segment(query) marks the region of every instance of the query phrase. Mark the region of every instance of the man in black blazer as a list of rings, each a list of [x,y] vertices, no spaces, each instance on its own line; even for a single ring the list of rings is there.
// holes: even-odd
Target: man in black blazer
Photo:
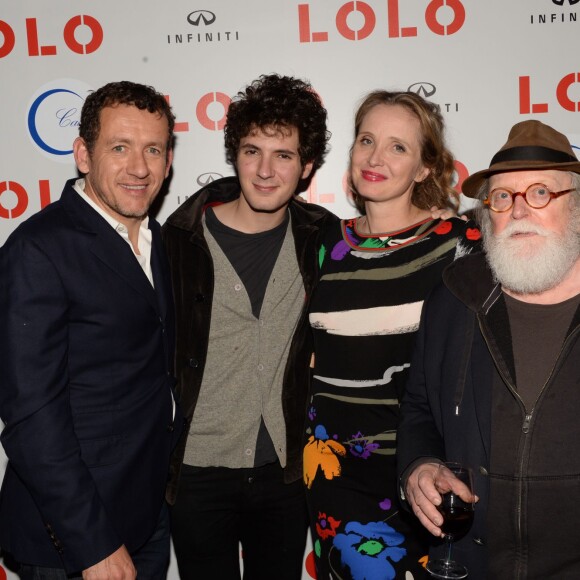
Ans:
[[[159,223],[146,216],[171,167],[174,117],[163,95],[149,87],[128,82],[107,84],[90,95],[83,106],[79,135],[74,144],[74,157],[83,178],[67,181],[61,198],[19,226],[0,250],[0,416],[5,425],[1,440],[9,460],[0,495],[0,546],[19,563],[21,578],[67,578],[67,573],[90,580],[164,578],[169,557],[169,530],[164,495],[170,453],[183,421],[174,401],[172,371],[174,320],[167,264],[160,239]]]

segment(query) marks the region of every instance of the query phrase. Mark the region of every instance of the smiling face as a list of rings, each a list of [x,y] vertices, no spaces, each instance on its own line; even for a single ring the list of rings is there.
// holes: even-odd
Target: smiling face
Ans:
[[[578,227],[579,210],[571,194],[551,200],[543,209],[532,209],[521,196],[517,196],[511,209],[501,213],[486,211],[482,224],[484,245],[490,265],[496,277],[505,288],[519,294],[537,294],[553,288],[565,278],[579,259],[580,251],[580,237]],[[492,175],[489,180],[489,189],[508,188],[516,192],[522,192],[535,183],[542,183],[551,191],[557,192],[571,187],[571,175],[565,171],[544,170],[540,171],[516,171]]]
[[[422,163],[421,156],[420,122],[412,113],[402,106],[381,104],[372,108],[366,115],[362,122],[351,153],[350,174],[352,186],[367,202],[382,202],[401,201],[409,204],[415,182],[421,182],[430,172]]]
[[[241,195],[239,199],[240,209],[246,213],[256,212],[272,214],[273,217],[283,215],[289,202],[295,193],[300,180],[308,177],[312,169],[312,162],[302,166],[298,150],[299,142],[298,131],[293,127],[286,128],[256,129],[240,140],[236,163],[236,167],[241,186]]]
[[[75,160],[80,171],[85,174],[85,192],[94,202],[110,215],[129,228],[138,223],[145,217],[169,172],[172,158],[172,150],[168,150],[168,122],[165,116],[127,105],[119,105],[105,108],[100,112],[100,130],[92,151],[89,152],[82,138],[78,138],[73,145]]]

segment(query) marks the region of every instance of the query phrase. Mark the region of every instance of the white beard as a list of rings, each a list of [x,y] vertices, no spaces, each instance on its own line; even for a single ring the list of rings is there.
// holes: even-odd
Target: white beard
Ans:
[[[566,231],[561,235],[523,220],[511,223],[499,234],[494,234],[489,215],[485,215],[482,221],[483,243],[489,265],[496,279],[504,288],[518,294],[538,294],[551,289],[558,285],[570,271],[580,256],[580,232],[577,225],[579,221],[579,208],[575,207],[571,212]],[[509,236],[516,233],[534,232],[538,236],[515,238]]]

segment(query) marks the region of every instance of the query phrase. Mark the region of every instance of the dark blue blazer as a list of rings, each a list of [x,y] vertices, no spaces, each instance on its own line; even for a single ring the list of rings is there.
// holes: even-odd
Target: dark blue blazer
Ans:
[[[168,269],[161,241],[159,224],[151,218],[153,288],[124,239],[72,189],[75,180],[67,182],[61,198],[19,226],[0,250],[0,416],[5,425],[1,440],[9,460],[0,495],[0,546],[21,562],[78,571],[96,563],[124,544],[130,552],[140,547],[152,533],[162,507],[170,454],[183,421],[179,409],[172,416],[174,318]]]

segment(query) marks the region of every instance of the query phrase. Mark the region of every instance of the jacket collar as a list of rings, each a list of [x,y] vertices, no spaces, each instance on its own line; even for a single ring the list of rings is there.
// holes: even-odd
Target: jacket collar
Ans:
[[[163,280],[167,273],[161,271],[164,257],[159,254],[161,246],[159,223],[150,217],[149,222],[149,228],[152,232],[152,244],[151,263],[155,285],[154,289],[132,252],[128,245],[102,216],[84,201],[74,189],[75,178],[67,181],[60,200],[65,211],[76,229],[98,239],[98,243],[89,243],[86,250],[91,252],[114,272],[140,293],[145,296],[158,312],[165,314],[165,284]]]
[[[484,311],[485,314],[501,295],[501,285],[495,281],[486,259],[484,252],[478,252],[458,259],[449,265],[443,273],[443,282],[452,293],[470,309],[476,312]]]

